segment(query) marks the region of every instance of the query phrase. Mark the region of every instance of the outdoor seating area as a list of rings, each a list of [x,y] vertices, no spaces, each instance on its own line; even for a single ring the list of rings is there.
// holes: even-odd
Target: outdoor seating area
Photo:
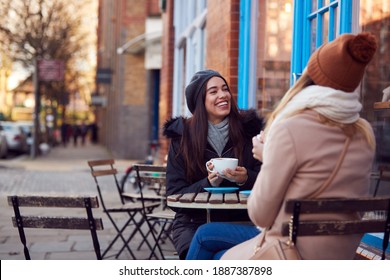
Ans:
[[[150,270],[156,260],[322,260],[328,268],[330,260],[390,260],[390,0],[328,1],[281,0],[251,1],[164,0],[128,1],[1,0],[0,5],[0,191],[3,197],[0,201],[0,260],[111,260],[120,265],[121,260]],[[249,270],[214,266],[212,275],[245,274]],[[275,255],[267,254],[272,242],[296,249],[296,257],[287,256],[285,248],[279,246]],[[277,265],[266,271],[256,270],[261,276],[278,274]],[[125,275],[136,275],[123,266]],[[180,262],[180,269],[191,263]]]
[[[172,248],[171,228],[175,213],[169,208],[176,207],[204,209],[210,223],[209,213],[210,209],[246,209],[249,192],[215,192],[211,191],[165,196],[166,182],[166,167],[161,165],[139,164],[131,165],[135,172],[136,184],[138,188],[125,195],[119,185],[117,177],[118,173],[113,159],[87,161],[98,197],[68,196],[8,196],[8,204],[14,209],[13,224],[18,230],[26,259],[34,259],[34,255],[30,254],[28,245],[29,235],[25,228],[71,229],[86,230],[90,231],[90,246],[95,253],[96,259],[121,259],[125,256],[129,256],[133,259],[178,259],[177,253]],[[356,259],[389,259],[389,252],[388,243],[390,230],[389,197],[371,197],[363,199],[312,199],[288,201],[284,209],[292,215],[292,220],[284,222],[283,235],[289,235],[293,238],[310,235],[335,235],[359,233],[365,234],[356,254]],[[308,214],[329,212],[332,211],[338,213],[356,211],[364,213],[364,219],[350,219],[343,221],[301,221],[299,216]],[[59,217],[51,217],[40,215],[31,216],[24,210],[22,215],[22,207],[53,208],[74,208],[85,209],[84,215],[74,217],[67,214]],[[115,230],[103,235],[108,242],[101,242],[101,235],[108,226]],[[111,224],[106,223],[103,228],[103,218],[107,218]],[[113,192],[118,199],[113,200]],[[144,251],[139,257],[138,253],[140,250]],[[123,257],[123,252],[128,252]]]

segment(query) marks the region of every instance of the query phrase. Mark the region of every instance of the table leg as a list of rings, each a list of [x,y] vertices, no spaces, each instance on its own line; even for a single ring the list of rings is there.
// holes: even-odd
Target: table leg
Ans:
[[[211,222],[210,221],[210,209],[206,209],[207,213],[207,223]]]

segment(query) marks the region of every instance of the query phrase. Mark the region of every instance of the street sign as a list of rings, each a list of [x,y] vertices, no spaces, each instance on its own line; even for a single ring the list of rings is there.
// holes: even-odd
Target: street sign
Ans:
[[[38,77],[39,81],[63,81],[64,79],[64,62],[60,60],[38,60]]]
[[[112,83],[111,82],[111,80],[112,72],[110,68],[101,68],[97,69],[96,79],[97,83],[108,84]]]

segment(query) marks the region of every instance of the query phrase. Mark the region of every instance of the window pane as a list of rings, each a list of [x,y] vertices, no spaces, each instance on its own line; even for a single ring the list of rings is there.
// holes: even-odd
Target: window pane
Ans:
[[[317,18],[315,18],[311,21],[310,26],[310,53],[313,53],[315,51],[316,47],[316,43],[317,25]]]
[[[311,9],[312,12],[316,11],[318,9],[318,5],[317,0],[312,0],[312,4]]]
[[[328,42],[329,20],[329,11],[325,13],[324,13],[322,17],[323,24],[322,25],[322,44]]]
[[[339,10],[338,6],[331,10],[333,10],[334,17],[333,15],[334,20],[331,24],[331,28],[333,29],[333,33],[335,37],[333,38],[328,38],[331,40],[335,39],[336,35],[337,37],[338,23],[338,19],[337,21],[339,14],[338,16]]]
[[[292,8],[293,4],[293,0],[258,0],[259,4],[259,14],[265,16],[260,18],[258,28],[258,46],[257,55],[259,58],[259,62],[257,65],[257,93],[256,97],[257,101],[257,107],[262,115],[265,115],[273,109],[275,105],[281,98],[289,88],[290,76],[290,62],[291,56],[293,12]]]
[[[361,86],[361,94],[363,106],[362,116],[372,123],[376,136],[377,144],[377,150],[376,163],[390,163],[390,109],[386,109],[374,111],[374,102],[389,101],[384,93],[390,90],[390,34],[390,2],[387,0],[378,0],[374,1],[366,0],[360,0],[360,6],[359,21],[361,30],[369,32],[375,35],[378,45],[377,51],[373,59],[368,65]]]

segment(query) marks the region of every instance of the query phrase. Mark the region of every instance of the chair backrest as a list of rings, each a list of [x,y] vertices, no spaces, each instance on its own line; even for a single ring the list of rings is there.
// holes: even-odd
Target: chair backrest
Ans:
[[[380,164],[378,167],[378,173],[376,181],[376,185],[375,187],[373,196],[375,197],[377,194],[380,184],[382,181],[386,181],[389,182],[390,180],[390,165],[384,164]],[[387,185],[388,187],[388,184]]]
[[[384,233],[382,258],[384,259],[389,240],[390,226],[390,197],[374,198],[366,198],[346,199],[342,198],[314,199],[298,199],[288,200],[285,205],[285,211],[292,214],[290,221],[283,223],[282,230],[282,235],[289,236],[292,241],[296,244],[298,236],[319,235],[346,235],[364,233]],[[355,215],[348,215],[348,217],[356,217],[343,220],[334,219],[330,220],[318,219],[320,220],[300,220],[300,214],[320,214],[318,213],[357,214]],[[378,215],[375,215],[375,211],[381,211],[384,215],[378,218]]]
[[[102,259],[100,249],[100,247],[96,231],[103,229],[103,223],[101,218],[93,218],[92,208],[98,208],[99,206],[97,197],[87,197],[49,196],[15,196],[8,196],[8,204],[13,207],[15,215],[12,219],[14,227],[18,228],[20,238],[24,248],[24,253],[27,260],[31,259],[27,245],[24,228],[38,228],[61,229],[90,230],[97,259]],[[43,216],[39,215],[31,216],[27,216],[21,215],[20,207],[72,208],[85,208],[86,210],[87,217],[61,216]]]
[[[120,199],[123,205],[125,203],[124,199],[121,194],[121,190],[119,182],[117,178],[117,170],[114,166],[115,162],[114,159],[103,159],[101,160],[92,160],[88,161],[88,164],[90,168],[92,177],[93,177],[98,191],[99,198],[102,204],[103,209],[106,209],[106,205],[105,205],[101,188],[98,178],[100,177],[107,176],[112,176],[116,188]]]
[[[144,204],[144,192],[146,187],[157,188],[163,199],[165,201],[166,175],[166,166],[160,165],[135,164],[134,164],[133,167],[136,173],[137,182],[140,194],[141,194],[141,200]]]
[[[390,165],[389,165],[382,164],[378,166],[378,170],[380,174],[382,180],[390,181]]]

